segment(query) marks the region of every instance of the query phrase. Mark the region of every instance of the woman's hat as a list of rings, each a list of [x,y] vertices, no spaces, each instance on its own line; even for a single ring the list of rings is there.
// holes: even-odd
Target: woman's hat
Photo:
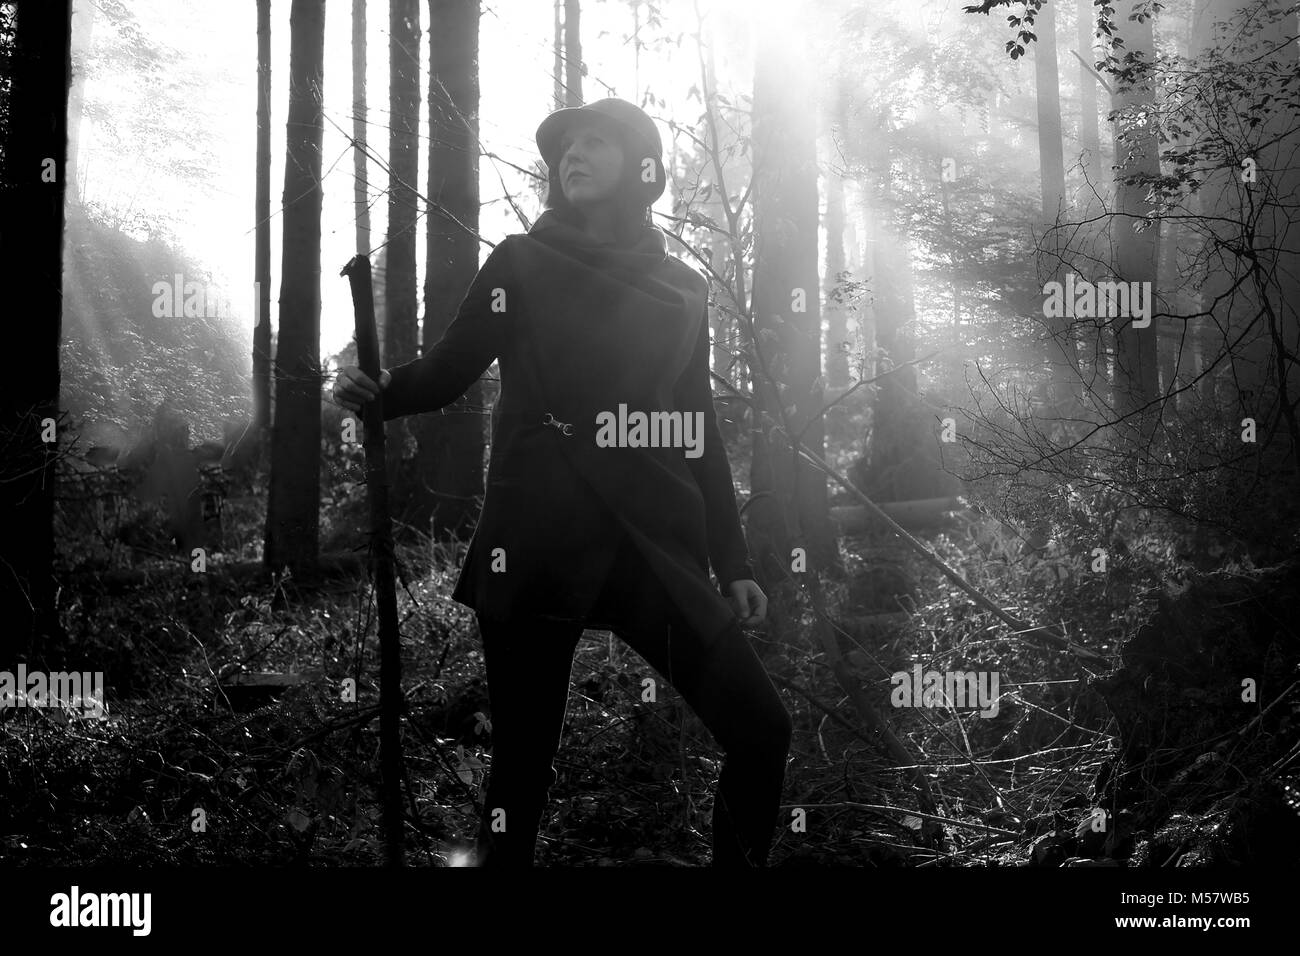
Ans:
[[[632,103],[618,98],[606,98],[583,106],[559,109],[547,116],[539,126],[536,133],[536,142],[541,156],[549,168],[556,169],[559,159],[559,143],[566,130],[579,120],[593,121],[615,129],[633,149],[642,152],[635,159],[651,158],[654,162],[654,181],[644,183],[648,195],[647,204],[651,204],[661,196],[666,186],[664,167],[662,161],[662,141],[656,124],[645,112]]]

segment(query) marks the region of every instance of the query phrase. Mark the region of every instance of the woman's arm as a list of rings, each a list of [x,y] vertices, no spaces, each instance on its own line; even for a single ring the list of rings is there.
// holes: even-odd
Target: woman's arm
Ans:
[[[733,581],[753,579],[753,573],[743,532],[729,463],[717,421],[709,375],[709,329],[706,312],[692,356],[674,391],[677,408],[687,413],[704,412],[703,449],[700,457],[686,460],[705,499],[709,558],[720,584],[725,588]]]
[[[390,369],[391,381],[382,393],[384,419],[438,410],[462,396],[496,358],[507,333],[509,297],[509,258],[503,241],[495,247],[476,275],[452,322],[439,341],[419,358]]]

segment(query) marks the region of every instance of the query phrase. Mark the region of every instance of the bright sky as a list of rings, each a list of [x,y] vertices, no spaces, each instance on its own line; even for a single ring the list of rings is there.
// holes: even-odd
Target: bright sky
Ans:
[[[150,38],[177,48],[185,69],[198,77],[207,96],[168,124],[171,137],[186,137],[204,151],[215,176],[213,189],[197,189],[185,175],[129,148],[117,151],[103,129],[88,121],[82,123],[78,170],[87,200],[130,209],[147,219],[171,214],[186,251],[209,267],[248,329],[253,327],[254,185],[256,78],[256,15],[253,0],[213,3],[190,0],[125,0]],[[529,167],[536,155],[532,132],[552,106],[552,0],[488,0],[482,4],[480,47],[480,136],[485,149],[521,166]],[[667,142],[669,115],[693,123],[701,107],[685,93],[699,81],[691,0],[662,0],[666,26],[643,34],[643,40],[685,30],[681,48],[643,49],[637,74],[630,36],[634,20],[627,0],[584,0],[581,21],[587,75],[582,89],[587,102],[612,94],[636,101],[649,89],[669,106],[648,106]],[[351,337],[353,321],[348,283],[337,274],[354,250],[353,162],[349,144],[329,120],[351,132],[351,2],[334,2],[327,5],[322,243],[322,356],[341,349]],[[272,310],[278,314],[285,123],[287,109],[290,2],[272,2]],[[701,0],[725,28],[715,54],[720,86],[727,94],[749,90],[753,80],[746,39],[737,27],[767,4],[732,0]],[[367,95],[372,151],[387,160],[388,3],[374,0],[368,7]],[[502,196],[496,165],[485,157],[480,160],[481,234],[493,241],[522,228]],[[112,116],[127,116],[139,94],[128,82],[109,88],[90,80],[86,98],[106,103]],[[386,220],[385,173],[371,164],[372,246],[384,241]],[[522,175],[500,163],[500,173],[528,216],[535,217],[538,206]],[[421,2],[422,113],[427,112],[428,4]],[[427,138],[421,138],[419,191],[427,187]],[[420,219],[416,260],[423,271],[425,225]],[[93,37],[100,40],[107,28],[97,11]],[[659,208],[670,209],[672,196],[665,193]]]

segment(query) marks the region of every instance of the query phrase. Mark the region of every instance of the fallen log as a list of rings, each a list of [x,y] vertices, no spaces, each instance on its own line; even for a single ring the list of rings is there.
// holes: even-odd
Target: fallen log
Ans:
[[[938,527],[953,520],[950,513],[969,510],[965,499],[956,496],[882,503],[878,506],[891,519],[902,527],[911,530]],[[879,519],[865,506],[840,506],[830,508],[831,519],[837,527],[839,535],[858,534],[874,530],[888,530],[888,525]]]

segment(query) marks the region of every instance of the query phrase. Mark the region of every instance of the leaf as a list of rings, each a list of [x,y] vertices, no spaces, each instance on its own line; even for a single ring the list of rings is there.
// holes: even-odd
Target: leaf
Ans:
[[[296,808],[290,810],[286,817],[287,822],[292,826],[295,831],[302,833],[309,826],[311,821],[309,817]]]
[[[919,831],[922,826],[922,821],[919,817],[908,815],[903,818],[902,823],[905,826],[911,829]]]

